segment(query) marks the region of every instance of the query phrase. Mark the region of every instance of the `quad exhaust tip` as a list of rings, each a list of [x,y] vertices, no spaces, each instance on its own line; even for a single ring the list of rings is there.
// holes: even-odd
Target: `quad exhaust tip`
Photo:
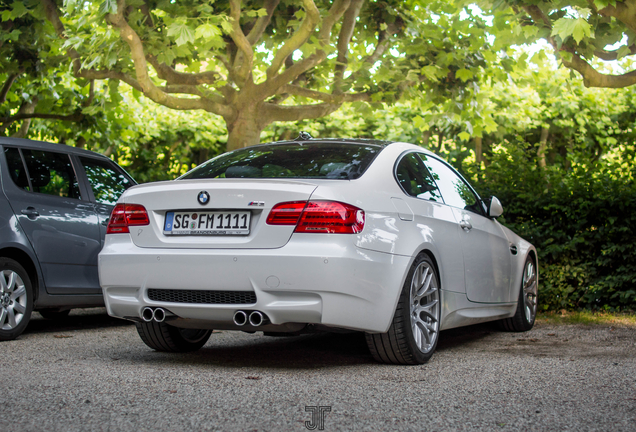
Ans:
[[[233,317],[233,322],[238,326],[242,326],[246,324],[248,320],[248,317],[245,311],[236,311]]]
[[[234,324],[238,326],[243,326],[249,323],[251,326],[256,327],[266,324],[270,321],[265,314],[259,311],[242,311],[240,310],[235,312],[233,319]]]
[[[166,317],[166,313],[164,309],[160,308],[154,308],[146,307],[142,310],[141,317],[145,322],[149,322],[154,321],[159,323],[164,321]]]

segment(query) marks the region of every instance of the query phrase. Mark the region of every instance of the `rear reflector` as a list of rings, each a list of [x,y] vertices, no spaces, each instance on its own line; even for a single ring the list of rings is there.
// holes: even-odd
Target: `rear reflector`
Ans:
[[[301,233],[335,233],[354,234],[362,231],[365,221],[364,211],[348,204],[332,201],[310,201],[308,202],[294,202],[280,203],[273,207],[267,219],[267,223],[271,225],[297,225],[294,232]]]
[[[129,233],[128,226],[140,226],[149,225],[149,218],[146,210],[144,206],[137,204],[117,204],[111,214],[107,229],[107,234],[125,233]]]

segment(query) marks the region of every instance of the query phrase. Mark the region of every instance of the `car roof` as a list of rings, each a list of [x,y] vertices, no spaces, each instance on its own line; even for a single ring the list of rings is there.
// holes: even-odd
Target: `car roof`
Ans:
[[[91,151],[74,147],[68,145],[27,139],[8,137],[0,137],[0,145],[15,146],[15,147],[26,148],[36,150],[44,150],[70,154],[81,156],[96,157],[104,158],[110,160],[109,158],[101,154]]]
[[[292,140],[280,141],[264,143],[248,147],[267,146],[289,144],[323,143],[345,144],[358,145],[372,145],[381,147],[385,147],[394,142],[392,141],[362,138],[310,138],[312,139],[302,140],[298,139]]]

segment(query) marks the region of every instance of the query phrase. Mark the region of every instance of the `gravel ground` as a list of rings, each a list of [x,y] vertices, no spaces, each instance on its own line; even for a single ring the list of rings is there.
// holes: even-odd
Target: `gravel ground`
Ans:
[[[304,431],[311,416],[305,407],[324,406],[324,430],[376,431],[401,430],[523,430],[632,431],[636,429],[636,327],[558,326],[538,323],[531,332],[519,334],[502,333],[490,324],[442,332],[437,351],[429,363],[418,367],[379,365],[372,360],[361,334],[330,334],[280,338],[237,332],[215,332],[203,350],[188,354],[156,353],[144,345],[131,324],[108,317],[102,309],[73,311],[65,322],[49,322],[35,314],[26,332],[18,340],[0,343],[0,431],[209,431]]]

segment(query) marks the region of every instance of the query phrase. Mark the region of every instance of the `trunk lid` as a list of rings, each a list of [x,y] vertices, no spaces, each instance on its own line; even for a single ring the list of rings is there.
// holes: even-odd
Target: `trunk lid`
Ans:
[[[258,249],[280,248],[289,241],[295,226],[266,225],[266,219],[273,206],[281,202],[294,201],[308,201],[317,185],[308,182],[270,179],[221,179],[203,180],[180,180],[155,183],[133,187],[124,194],[123,202],[127,204],[141,204],[146,208],[150,222],[149,226],[130,226],[130,235],[135,245],[146,248],[203,249],[215,248]],[[249,211],[249,234],[233,235],[168,235],[164,232],[167,213],[174,212],[172,216],[187,214],[190,221],[203,214],[209,217],[211,211],[227,215],[234,211],[242,215]],[[207,192],[210,200],[205,204],[199,204],[198,197],[202,192]]]

